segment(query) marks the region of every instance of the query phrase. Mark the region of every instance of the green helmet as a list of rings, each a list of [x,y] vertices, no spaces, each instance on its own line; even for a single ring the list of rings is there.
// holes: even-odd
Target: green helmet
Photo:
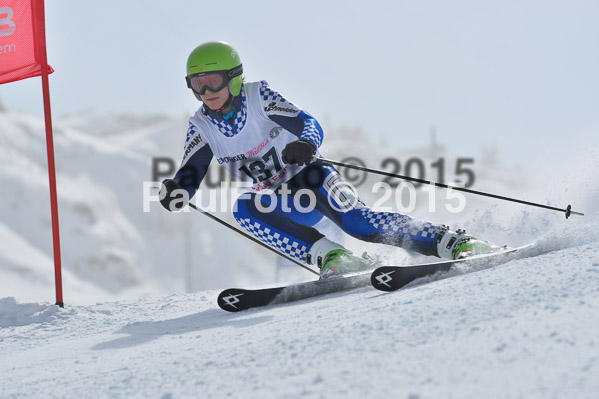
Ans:
[[[242,75],[243,69],[240,57],[236,50],[228,43],[221,41],[214,41],[202,44],[194,49],[189,56],[187,62],[187,74],[186,79],[188,87],[192,89],[196,97],[201,101],[200,94],[192,88],[191,80],[194,76],[198,76],[210,72],[222,72],[228,81],[229,92],[234,96],[239,96],[243,81]]]

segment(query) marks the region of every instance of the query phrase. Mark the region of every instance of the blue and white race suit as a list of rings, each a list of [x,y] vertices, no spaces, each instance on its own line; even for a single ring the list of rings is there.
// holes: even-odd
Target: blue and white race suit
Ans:
[[[358,197],[354,188],[342,179],[337,170],[330,164],[315,161],[307,166],[287,165],[281,160],[281,153],[287,144],[298,139],[311,141],[318,150],[323,140],[323,131],[316,119],[269,87],[266,81],[244,83],[240,94],[233,100],[231,113],[224,116],[203,106],[190,118],[183,160],[174,178],[181,188],[185,189],[191,198],[196,192],[208,169],[210,162],[214,158],[240,180],[248,182],[251,188],[237,200],[234,215],[241,226],[264,242],[299,261],[305,262],[308,251],[323,235],[313,227],[323,217],[327,217],[345,232],[361,240],[398,246],[424,254],[437,256],[437,238],[442,227],[398,213],[380,212],[368,208]]]

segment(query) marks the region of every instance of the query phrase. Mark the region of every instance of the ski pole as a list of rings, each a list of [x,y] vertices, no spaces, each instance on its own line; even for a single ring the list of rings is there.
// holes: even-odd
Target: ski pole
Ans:
[[[584,216],[584,213],[572,211],[570,204],[564,209],[517,199],[464,188],[451,186],[441,183],[392,173],[350,164],[323,158],[317,158],[314,160],[354,169],[401,179],[435,186],[445,188],[452,189],[473,194],[485,196],[502,200],[509,201],[556,211],[564,212],[567,220],[571,214]]]
[[[234,227],[230,224],[223,220],[200,208],[189,202],[188,205],[192,208],[224,226],[238,233],[256,243],[276,254],[288,260],[309,271],[317,275],[321,275],[319,273],[310,268],[298,261],[283,253],[278,251],[257,239],[246,233]]]

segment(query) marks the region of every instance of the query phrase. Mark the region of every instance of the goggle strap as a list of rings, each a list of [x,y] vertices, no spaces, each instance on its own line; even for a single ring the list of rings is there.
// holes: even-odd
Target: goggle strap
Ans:
[[[240,65],[232,69],[227,72],[229,78],[233,78],[242,74],[243,72],[243,67],[241,63]]]

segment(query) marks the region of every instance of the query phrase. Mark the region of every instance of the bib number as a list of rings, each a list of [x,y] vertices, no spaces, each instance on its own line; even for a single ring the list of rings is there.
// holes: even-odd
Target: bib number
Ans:
[[[273,161],[275,173],[282,170],[282,165],[274,146],[265,154],[264,154],[261,160],[256,160],[248,165],[244,165],[238,169],[252,179],[254,185],[269,179],[274,176],[272,169],[267,165],[271,159]]]

